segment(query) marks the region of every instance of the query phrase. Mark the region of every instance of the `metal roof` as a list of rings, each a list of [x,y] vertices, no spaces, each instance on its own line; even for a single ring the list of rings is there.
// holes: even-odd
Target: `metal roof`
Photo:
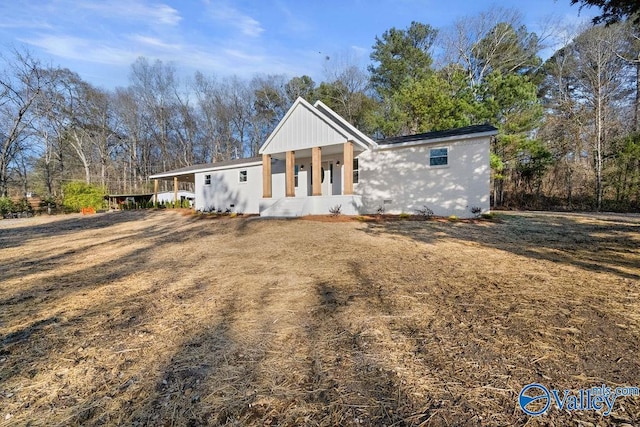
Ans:
[[[194,174],[192,173],[211,170],[215,170],[248,164],[246,165],[258,162],[262,162],[262,157],[253,157],[251,158],[244,158],[217,162],[205,164],[199,164],[177,169],[154,174],[149,177],[151,179],[162,178]]]

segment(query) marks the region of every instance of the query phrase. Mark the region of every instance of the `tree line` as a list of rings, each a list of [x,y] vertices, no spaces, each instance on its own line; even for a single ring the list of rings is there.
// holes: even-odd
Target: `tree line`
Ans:
[[[425,23],[414,22],[405,29],[391,28],[374,39],[370,64],[365,70],[346,58],[327,60],[324,82],[316,83],[309,76],[257,75],[248,79],[235,76],[219,78],[200,72],[181,80],[174,64],[140,58],[131,66],[128,86],[110,91],[94,86],[69,69],[47,66],[27,51],[14,50],[3,55],[4,65],[0,78],[0,196],[34,191],[49,198],[59,198],[64,184],[76,180],[99,185],[112,194],[150,191],[149,175],[184,166],[254,156],[298,95],[310,101],[321,100],[373,139],[489,123],[500,129],[491,144],[492,197],[495,207],[638,210],[640,199],[640,25],[631,20],[588,26],[566,33],[566,40],[549,55],[549,36],[528,31],[518,11],[494,8],[478,15],[459,19],[449,28],[439,30]]]

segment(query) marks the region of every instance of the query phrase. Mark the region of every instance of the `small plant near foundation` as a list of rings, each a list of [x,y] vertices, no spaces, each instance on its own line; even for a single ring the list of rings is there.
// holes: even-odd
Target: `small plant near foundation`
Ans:
[[[381,215],[380,216],[385,214],[385,209],[383,205],[382,205],[378,207],[377,212],[376,210],[377,215]]]
[[[329,211],[331,215],[332,216],[337,216],[341,215],[341,205],[336,205],[330,208],[329,207]]]
[[[477,206],[473,206],[470,208],[470,212],[476,217],[478,217],[480,216],[482,212],[482,208]]]
[[[429,219],[433,217],[434,213],[427,205],[423,205],[423,207],[415,210],[417,216],[418,216],[423,219]]]
[[[402,219],[406,219],[410,218],[411,215],[407,213],[403,212],[399,214],[399,218]]]
[[[459,220],[459,219],[456,215],[452,215],[447,218],[449,222],[455,222]]]

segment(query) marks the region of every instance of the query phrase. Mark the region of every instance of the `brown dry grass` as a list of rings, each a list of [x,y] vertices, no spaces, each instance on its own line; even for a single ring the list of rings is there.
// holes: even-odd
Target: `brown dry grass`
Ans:
[[[540,418],[527,418],[517,406],[517,395],[524,385],[536,380],[553,388],[584,388],[602,384],[638,386],[640,335],[640,221],[639,217],[532,214],[503,214],[501,222],[455,223],[431,221],[333,222],[247,218],[204,220],[171,212],[129,212],[87,216],[44,217],[0,222],[0,425],[328,425],[579,425],[640,424],[640,398],[620,397],[610,418],[591,411],[568,413],[553,408]]]

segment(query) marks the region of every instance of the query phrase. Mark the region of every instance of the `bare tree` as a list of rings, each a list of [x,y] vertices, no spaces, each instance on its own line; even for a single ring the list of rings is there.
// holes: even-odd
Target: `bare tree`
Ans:
[[[248,143],[248,151],[250,156],[257,156],[260,147],[284,116],[287,110],[290,106],[289,96],[287,92],[287,85],[285,76],[281,75],[266,75],[254,77],[249,84],[254,96],[254,102],[252,114],[250,135]]]
[[[148,151],[148,144],[145,143],[146,139],[143,111],[141,106],[137,101],[136,95],[132,89],[120,88],[116,90],[115,99],[115,109],[118,117],[117,122],[117,133],[122,139],[123,155],[120,160],[121,161],[122,185],[121,189],[128,192],[137,191],[139,185],[144,177],[150,175],[152,168],[150,155]]]
[[[331,60],[325,63],[324,70],[326,82],[321,83],[315,92],[316,96],[352,124],[363,129],[367,128],[366,115],[374,106],[374,102],[368,94],[370,82],[370,75],[356,64],[354,55],[344,54],[342,55],[334,55]]]
[[[32,57],[30,53],[13,50],[10,57],[3,58],[6,68],[4,72],[0,77],[0,196],[7,196],[8,180],[11,164],[16,160],[19,153],[26,148],[32,122],[34,118],[33,111],[44,89],[50,84],[49,75],[45,72],[39,61]]]
[[[588,106],[592,114],[592,135],[591,139],[594,156],[594,169],[596,180],[596,208],[601,210],[603,197],[603,170],[607,145],[613,137],[611,133],[617,120],[614,108],[614,103],[620,101],[626,90],[624,74],[624,63],[616,53],[623,38],[619,24],[606,27],[594,27],[582,33],[570,47],[577,64],[575,75],[578,95]]]
[[[175,95],[177,91],[177,82],[173,65],[164,63],[158,60],[151,65],[146,58],[140,57],[132,66],[130,78],[131,88],[142,108],[145,128],[149,138],[144,143],[150,144],[149,151],[153,156],[153,151],[158,150],[158,161],[163,171],[175,166],[175,162],[171,162],[173,149],[172,145],[175,141],[171,125],[176,109]]]
[[[449,64],[460,64],[466,71],[471,87],[478,87],[488,74],[498,68],[505,73],[519,71],[540,65],[536,55],[544,47],[543,42],[550,34],[537,35],[527,32],[522,22],[522,14],[515,9],[498,8],[494,7],[485,12],[473,16],[457,19],[452,27],[442,32],[439,40],[444,50],[444,63]]]

